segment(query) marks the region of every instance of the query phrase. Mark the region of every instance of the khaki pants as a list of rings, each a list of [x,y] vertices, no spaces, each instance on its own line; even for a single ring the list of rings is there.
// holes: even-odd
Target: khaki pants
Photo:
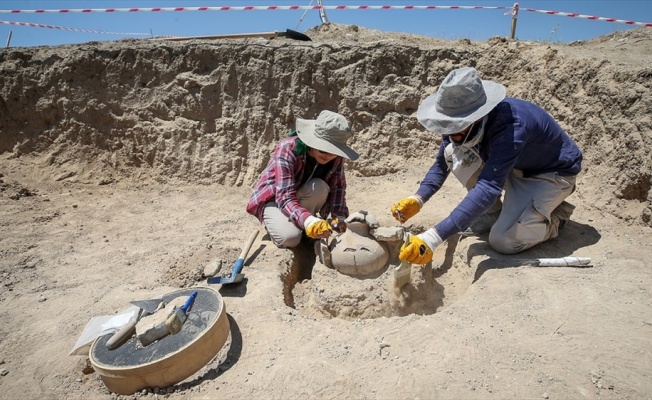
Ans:
[[[496,251],[506,254],[515,254],[547,240],[557,237],[560,219],[551,217],[554,210],[574,191],[576,176],[562,176],[553,172],[525,178],[520,170],[513,170],[506,183],[502,210],[489,235],[489,243]]]
[[[277,247],[284,248],[289,248],[296,247],[300,242],[302,236],[303,230],[298,228],[284,215],[275,202],[268,202],[265,206],[263,218],[263,223],[271,239]],[[314,215],[321,209],[327,200],[330,189],[327,183],[323,180],[314,178],[310,180],[300,187],[297,192],[297,197],[300,204]]]
[[[495,212],[500,210],[500,214],[496,222],[491,228],[489,236],[489,244],[497,251],[504,254],[514,254],[532,247],[540,243],[558,236],[558,232],[560,220],[551,216],[553,212],[575,189],[576,176],[562,176],[556,173],[547,173],[525,178],[521,170],[513,169],[505,184],[503,201],[498,200],[487,212]],[[469,190],[474,186],[484,164],[475,171],[467,171],[466,176],[472,177],[462,184]]]

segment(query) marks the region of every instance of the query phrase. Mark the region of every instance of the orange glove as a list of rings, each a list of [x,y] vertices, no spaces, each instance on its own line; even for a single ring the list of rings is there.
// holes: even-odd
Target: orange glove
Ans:
[[[415,215],[419,212],[423,205],[423,201],[420,197],[416,195],[411,196],[407,197],[400,200],[391,206],[391,212],[395,219],[400,222],[403,223]]]
[[[304,223],[305,230],[307,236],[314,239],[325,238],[331,237],[332,230],[331,226],[326,220],[312,216],[310,216]]]
[[[431,261],[433,257],[433,252],[436,247],[443,242],[434,228],[431,228],[424,233],[410,237],[408,241],[402,245],[399,255],[399,259],[402,261],[407,261],[414,264],[424,265]]]

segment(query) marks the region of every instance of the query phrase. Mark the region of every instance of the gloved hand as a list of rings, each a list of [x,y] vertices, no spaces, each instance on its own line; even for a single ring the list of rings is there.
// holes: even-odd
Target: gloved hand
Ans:
[[[304,223],[304,226],[307,236],[314,239],[325,238],[329,238],[332,232],[332,229],[330,225],[326,220],[312,216],[309,216]]]
[[[419,196],[415,195],[410,196],[402,199],[397,202],[391,206],[391,212],[396,220],[402,223],[406,222],[407,220],[415,215],[419,212],[423,205],[423,200]]]
[[[333,231],[339,232],[340,234],[346,232],[348,225],[344,217],[337,217],[337,216],[328,220],[329,223]]]
[[[412,237],[406,243],[402,245],[399,255],[399,259],[402,261],[407,261],[414,264],[424,265],[431,261],[433,256],[433,252],[437,246],[443,242],[442,240],[434,228],[431,228],[423,233]]]

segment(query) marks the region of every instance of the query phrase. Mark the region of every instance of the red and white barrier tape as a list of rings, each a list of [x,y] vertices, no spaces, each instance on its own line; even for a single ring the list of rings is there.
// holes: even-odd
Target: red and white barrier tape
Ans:
[[[542,13],[550,15],[557,15],[578,18],[593,20],[597,20],[609,22],[621,23],[631,25],[639,25],[643,26],[652,27],[652,23],[637,22],[635,21],[595,16],[581,14],[556,11],[541,10],[528,8],[519,8],[520,11],[526,11]]]
[[[105,13],[128,12],[172,12],[195,11],[248,11],[265,10],[269,11],[282,10],[425,10],[448,9],[513,9],[513,7],[495,6],[437,6],[433,5],[421,6],[414,6],[410,5],[400,6],[385,5],[379,6],[369,6],[365,5],[353,6],[342,5],[336,6],[328,6],[319,5],[315,6],[232,6],[210,7],[165,7],[143,8],[115,8],[93,9],[66,9],[0,10],[0,14],[37,13]],[[652,23],[639,22],[635,21],[556,11],[541,10],[529,8],[520,8],[520,10],[555,15],[594,20],[652,27]]]
[[[165,7],[143,8],[117,8],[95,9],[47,9],[25,10],[0,10],[1,13],[95,13],[136,12],[170,12],[193,11],[231,11],[280,10],[391,10],[403,9],[416,10],[449,9],[507,9],[511,7],[497,6],[436,6],[432,5],[426,6],[413,6],[409,5],[401,6],[384,5],[380,6],[368,6],[366,5],[354,6],[341,5],[337,6],[322,6],[318,5],[312,6],[232,6],[210,7]]]
[[[6,21],[0,20],[0,24],[31,27],[45,28],[61,30],[70,31],[90,33],[105,34],[119,35],[134,36],[149,36],[152,34],[146,33],[132,33],[112,32],[97,30],[90,30],[75,28],[44,24],[27,22],[13,21]]]

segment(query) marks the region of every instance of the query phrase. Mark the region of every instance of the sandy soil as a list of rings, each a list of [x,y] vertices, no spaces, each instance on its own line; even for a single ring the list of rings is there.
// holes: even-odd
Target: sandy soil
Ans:
[[[69,399],[154,398],[189,399],[237,398],[476,399],[652,399],[652,249],[649,238],[652,231],[652,138],[651,101],[652,30],[640,29],[569,45],[492,39],[481,43],[445,41],[329,24],[306,32],[314,41],[244,39],[179,42],[136,41],[0,50],[0,318],[0,388],[3,398]],[[393,201],[415,191],[439,144],[416,122],[415,109],[452,67],[474,65],[487,78],[504,82],[510,95],[537,101],[555,115],[582,147],[586,162],[575,193],[568,199],[578,208],[559,238],[510,258],[491,251],[483,237],[460,237],[439,248],[432,266],[413,270],[412,283],[399,293],[391,288],[390,270],[367,280],[337,274],[319,263],[308,247],[293,251],[276,249],[261,231],[247,258],[244,283],[230,286],[208,285],[202,274],[205,266],[222,260],[227,271],[258,224],[243,208],[275,142],[289,132],[297,116],[308,117],[327,107],[349,116],[357,135],[353,145],[362,155],[360,162],[348,164],[349,208],[371,212],[384,227],[397,225],[388,212]],[[97,373],[89,373],[87,356],[68,355],[91,316],[116,314],[133,301],[195,286],[210,286],[220,291],[230,319],[231,337],[216,358],[182,383],[170,387],[145,389],[132,396],[110,394]],[[409,225],[418,232],[439,221],[465,193],[452,179]],[[591,257],[591,268],[545,268],[526,265],[526,259],[569,256]]]

